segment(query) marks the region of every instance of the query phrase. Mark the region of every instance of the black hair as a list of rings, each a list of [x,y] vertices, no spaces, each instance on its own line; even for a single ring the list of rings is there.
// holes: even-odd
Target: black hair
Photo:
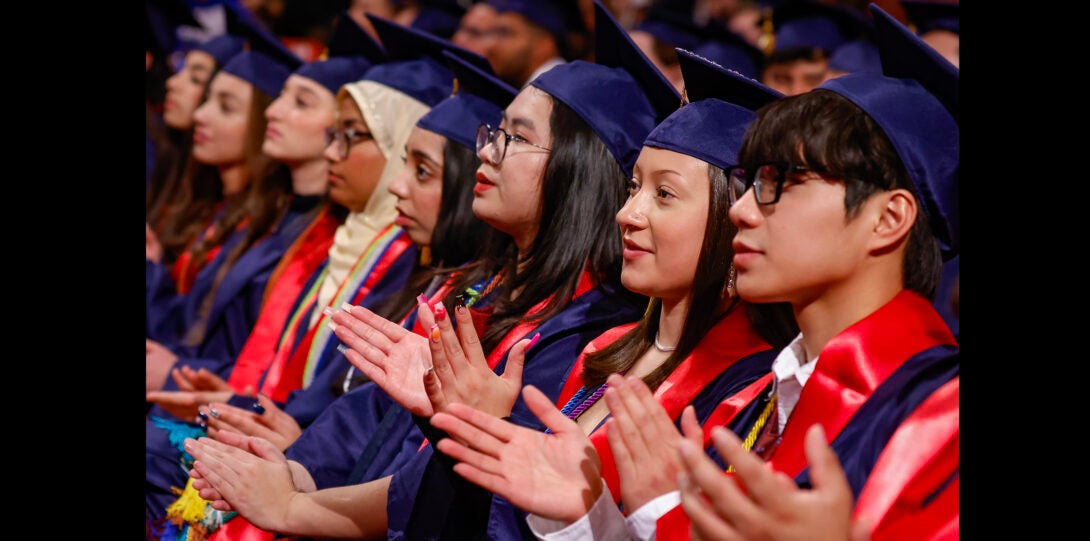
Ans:
[[[480,163],[475,150],[447,140],[444,144],[442,190],[438,219],[433,230],[429,245],[430,261],[418,260],[404,288],[377,305],[373,312],[391,321],[401,321],[417,304],[416,298],[419,293],[426,290],[436,277],[446,277],[458,267],[479,257],[486,240],[494,229],[475,215],[472,211],[473,189],[477,167]]]
[[[625,184],[626,175],[600,138],[582,118],[560,100],[550,96],[552,103],[550,121],[552,148],[543,174],[538,232],[527,252],[520,254],[511,236],[497,231],[490,238],[479,261],[469,266],[460,274],[445,302],[453,303],[466,287],[502,271],[504,276],[481,342],[485,352],[490,352],[514,326],[523,321],[544,321],[564,309],[574,295],[584,268],[589,272],[595,285],[604,283],[618,285],[617,290],[635,302],[641,297],[619,286],[622,241],[614,217],[626,199]],[[545,307],[531,315],[529,310],[545,299],[550,299]]]
[[[854,219],[865,201],[872,195],[881,191],[906,188],[916,196],[919,211],[907,240],[903,267],[904,287],[929,299],[934,299],[941,274],[942,261],[937,241],[930,228],[923,204],[896,149],[881,127],[863,110],[842,95],[826,89],[816,89],[807,93],[774,101],[758,111],[758,119],[749,126],[739,153],[739,161],[743,168],[752,169],[761,163],[779,161],[802,165],[826,178],[844,180],[846,188],[845,205],[847,219]]]

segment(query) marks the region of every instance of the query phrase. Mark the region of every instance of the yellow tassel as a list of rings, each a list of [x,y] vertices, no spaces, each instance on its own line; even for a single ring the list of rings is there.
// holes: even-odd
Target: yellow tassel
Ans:
[[[190,524],[196,524],[201,522],[204,517],[206,508],[209,502],[201,498],[197,490],[193,488],[192,484],[193,480],[191,478],[187,480],[186,486],[177,500],[168,506],[167,511],[167,516],[175,521],[180,520]]]

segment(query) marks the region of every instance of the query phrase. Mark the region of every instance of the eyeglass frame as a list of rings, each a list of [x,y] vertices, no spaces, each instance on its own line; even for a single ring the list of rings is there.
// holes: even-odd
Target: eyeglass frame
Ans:
[[[782,193],[783,185],[786,180],[787,174],[799,175],[811,171],[808,167],[784,162],[766,162],[756,166],[754,175],[750,177],[746,175],[746,169],[739,165],[733,166],[725,170],[728,182],[728,201],[731,206],[739,201],[750,188],[754,188],[754,200],[761,205],[770,205],[778,203]],[[762,191],[763,184],[759,179],[761,170],[767,167],[776,167],[777,174],[771,179],[775,182],[774,195],[771,201],[761,201],[759,195]],[[736,182],[741,182],[744,188],[736,194],[734,187]]]
[[[475,146],[478,153],[486,146],[491,144],[493,148],[490,158],[495,165],[499,165],[504,161],[507,149],[512,141],[526,144],[551,153],[551,149],[533,143],[520,136],[511,134],[504,129],[498,127],[494,130],[486,123],[481,123],[478,128]],[[496,145],[497,135],[500,131],[505,135],[503,150],[497,159],[498,146]],[[481,134],[483,128],[487,134],[482,145]]]
[[[325,141],[327,147],[335,141],[340,152],[339,157],[342,161],[347,159],[352,145],[352,140],[358,137],[366,137],[358,142],[364,142],[368,140],[374,140],[374,136],[372,132],[368,131],[360,131],[353,127],[349,127],[342,129],[327,127],[325,130]]]

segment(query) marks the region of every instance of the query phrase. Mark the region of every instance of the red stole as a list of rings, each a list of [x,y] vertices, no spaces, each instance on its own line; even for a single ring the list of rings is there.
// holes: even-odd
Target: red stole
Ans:
[[[831,339],[821,352],[813,373],[802,391],[798,402],[785,428],[781,443],[768,461],[774,469],[795,478],[805,467],[804,436],[806,431],[814,422],[822,425],[829,441],[833,441],[856,412],[882,382],[909,358],[932,347],[957,343],[946,324],[927,300],[908,290],[902,290],[888,303]],[[752,390],[764,388],[771,380],[770,374],[739,393],[749,393],[749,400],[725,400],[705,422],[705,446],[710,439],[710,431],[715,426],[727,426],[738,413],[761,394]],[[661,540],[688,539],[688,520],[679,505],[658,520],[657,538]]]
[[[711,328],[690,354],[679,364],[656,390],[654,396],[663,407],[671,419],[677,419],[683,411],[709,383],[740,359],[772,347],[755,332],[743,306],[739,304]],[[620,483],[613,454],[607,439],[607,426],[603,424],[589,435],[601,459],[602,467],[602,476],[614,497],[616,503],[620,502]]]
[[[302,339],[292,352],[290,336],[295,336],[295,329],[291,329],[289,338],[279,347],[268,370],[260,391],[278,401],[284,401],[291,392],[303,387],[304,374],[311,358],[311,351],[316,334],[325,324],[326,314],[322,313],[314,325],[310,326]],[[396,225],[391,224],[377,235],[372,244],[386,240],[388,235],[394,234],[393,239],[371,268],[365,280],[351,296],[343,301],[352,304],[358,304],[383,277],[388,269],[413,242],[399,227],[395,232]],[[340,285],[337,292],[331,297],[330,305],[342,298],[343,290],[356,274],[350,273]],[[304,314],[296,320],[296,325],[309,324],[310,314]],[[366,257],[372,248],[368,248],[361,254],[360,259]],[[313,354],[321,356],[322,349]]]
[[[228,382],[236,393],[244,393],[247,386],[256,386],[271,363],[278,347],[280,331],[284,329],[294,302],[309,278],[325,259],[334,239],[334,233],[341,221],[331,214],[327,203],[315,219],[289,248],[274,271],[266,290],[260,314],[232,369]]]
[[[958,471],[960,462],[960,417],[959,400],[960,378],[956,377],[938,389],[922,403],[898,428],[879,457],[856,502],[853,517],[868,517],[872,526],[872,540],[896,538],[898,532],[911,531],[917,540],[925,532],[934,533],[952,523],[956,525],[959,516],[958,479],[938,498],[924,506],[923,501],[936,491],[942,484]],[[911,528],[905,528],[906,521],[911,521]]]

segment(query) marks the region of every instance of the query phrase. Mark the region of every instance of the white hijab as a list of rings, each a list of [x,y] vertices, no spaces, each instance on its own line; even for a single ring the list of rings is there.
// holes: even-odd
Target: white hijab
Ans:
[[[329,248],[329,261],[327,273],[318,293],[317,308],[312,314],[311,325],[321,317],[323,308],[330,302],[360,256],[380,232],[393,221],[397,214],[395,206],[398,199],[386,189],[390,179],[403,165],[400,156],[411,133],[419,118],[428,112],[428,106],[406,94],[374,81],[362,80],[341,86],[337,98],[341,100],[351,97],[357,104],[386,161],[378,183],[362,212],[351,212],[335,233],[333,245]]]

